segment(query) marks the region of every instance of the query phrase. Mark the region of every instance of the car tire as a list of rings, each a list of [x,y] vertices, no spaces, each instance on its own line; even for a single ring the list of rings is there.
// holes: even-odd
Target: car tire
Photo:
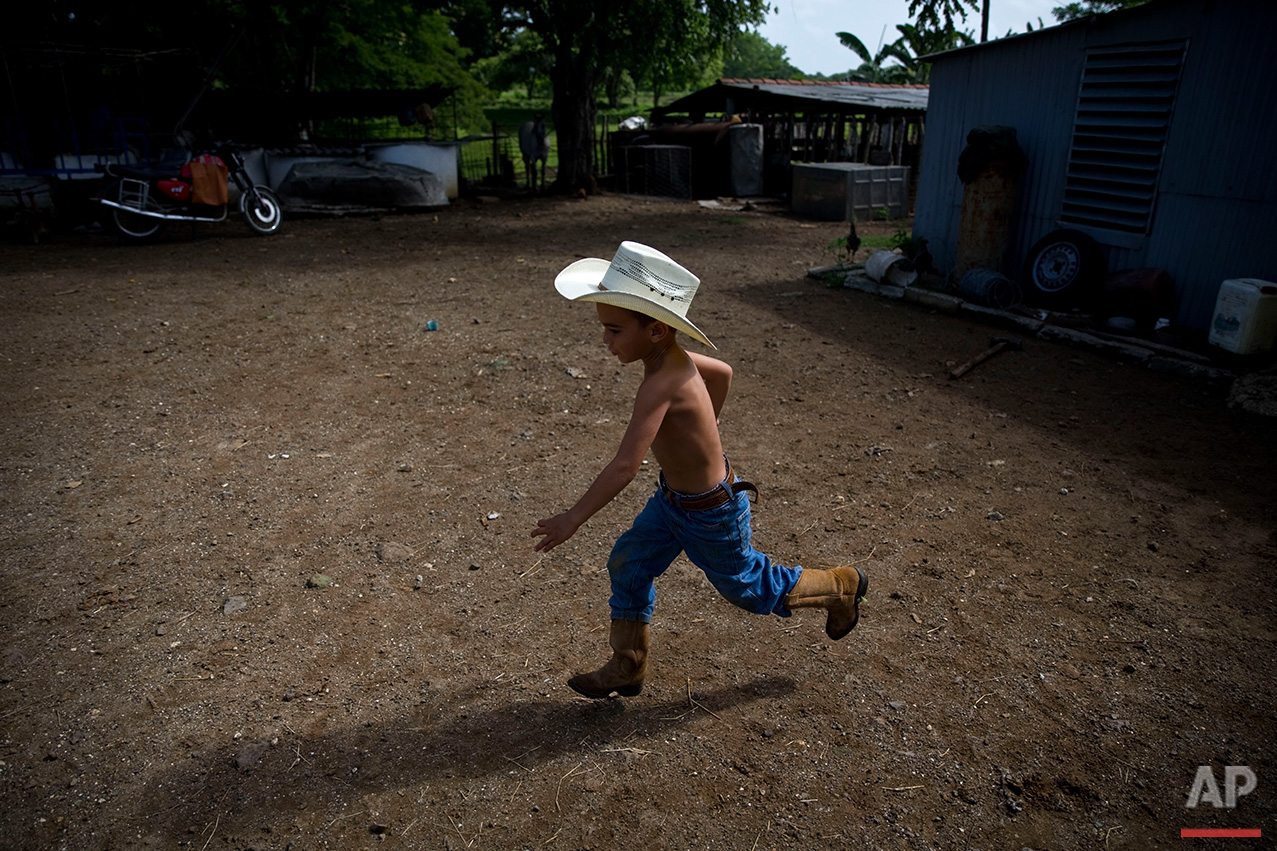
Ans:
[[[1026,300],[1032,303],[1055,308],[1074,307],[1084,304],[1094,293],[1105,271],[1105,260],[1098,244],[1093,238],[1077,230],[1062,229],[1051,232],[1036,242],[1026,257],[1021,284]]]

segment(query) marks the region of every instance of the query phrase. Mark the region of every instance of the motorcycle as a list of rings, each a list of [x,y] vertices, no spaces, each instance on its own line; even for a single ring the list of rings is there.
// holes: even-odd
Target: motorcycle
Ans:
[[[251,231],[262,236],[275,233],[282,224],[281,204],[273,192],[266,186],[254,184],[247,173],[243,160],[232,146],[223,145],[218,148],[215,157],[207,155],[194,158],[180,167],[144,167],[120,164],[100,164],[96,167],[108,177],[97,199],[102,208],[104,223],[129,241],[144,242],[153,239],[169,221],[220,222],[226,219],[231,205],[226,181],[232,181],[238,190],[238,209]],[[201,167],[204,174],[215,173],[212,197],[215,203],[207,203],[210,193],[201,198],[197,185]]]

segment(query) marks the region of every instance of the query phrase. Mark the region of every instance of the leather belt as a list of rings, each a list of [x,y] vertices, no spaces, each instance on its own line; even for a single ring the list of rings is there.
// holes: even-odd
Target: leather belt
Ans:
[[[730,462],[726,462],[726,478],[713,489],[702,494],[686,495],[672,489],[667,483],[663,471],[659,478],[660,487],[664,495],[674,506],[686,511],[702,511],[717,508],[732,501],[736,495],[746,490],[754,495],[754,502],[758,501],[758,491],[755,485],[746,481],[733,481],[735,477]]]

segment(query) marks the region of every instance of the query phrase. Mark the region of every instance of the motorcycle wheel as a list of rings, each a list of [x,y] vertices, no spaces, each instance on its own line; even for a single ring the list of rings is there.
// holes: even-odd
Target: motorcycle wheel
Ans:
[[[133,213],[113,207],[110,218],[113,228],[119,235],[131,241],[144,242],[151,240],[157,235],[163,226],[163,221]]]
[[[239,202],[240,211],[250,229],[257,235],[270,235],[277,231],[282,223],[282,211],[278,199],[271,190],[263,186],[257,185],[241,194]]]
[[[104,215],[103,220],[108,227],[127,240],[137,242],[145,242],[154,238],[163,227],[164,220],[140,215],[115,207],[103,206]],[[113,199],[119,198],[119,183],[108,186],[101,197]]]

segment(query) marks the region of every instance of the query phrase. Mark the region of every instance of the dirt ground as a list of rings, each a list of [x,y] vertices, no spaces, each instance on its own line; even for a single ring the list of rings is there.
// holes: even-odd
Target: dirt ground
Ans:
[[[953,381],[948,370],[985,347],[994,328],[806,278],[844,227],[765,213],[604,196],[459,204],[438,213],[286,222],[279,235],[261,240],[233,222],[138,248],[94,232],[0,248],[4,412],[0,413],[0,719],[0,846],[14,849],[617,848],[1112,849],[1273,847],[1277,776],[1273,663],[1276,460],[1272,424],[1230,418],[1222,388],[1035,339]],[[556,296],[553,275],[579,256],[608,257],[625,237],[657,245],[704,278],[691,314],[737,371],[721,429],[734,466],[763,492],[754,512],[757,545],[785,564],[858,564],[872,577],[859,628],[837,644],[826,639],[820,612],[761,618],[731,607],[681,558],[659,582],[650,681],[640,697],[591,703],[566,688],[565,679],[606,659],[608,548],[653,489],[655,464],[569,542],[543,558],[531,551],[533,523],[572,504],[617,446],[640,373],[608,356],[592,310]],[[1231,808],[1185,806],[1200,765],[1224,788],[1225,766],[1250,766],[1258,785]],[[1261,840],[1180,839],[1180,828],[1262,828]]]

